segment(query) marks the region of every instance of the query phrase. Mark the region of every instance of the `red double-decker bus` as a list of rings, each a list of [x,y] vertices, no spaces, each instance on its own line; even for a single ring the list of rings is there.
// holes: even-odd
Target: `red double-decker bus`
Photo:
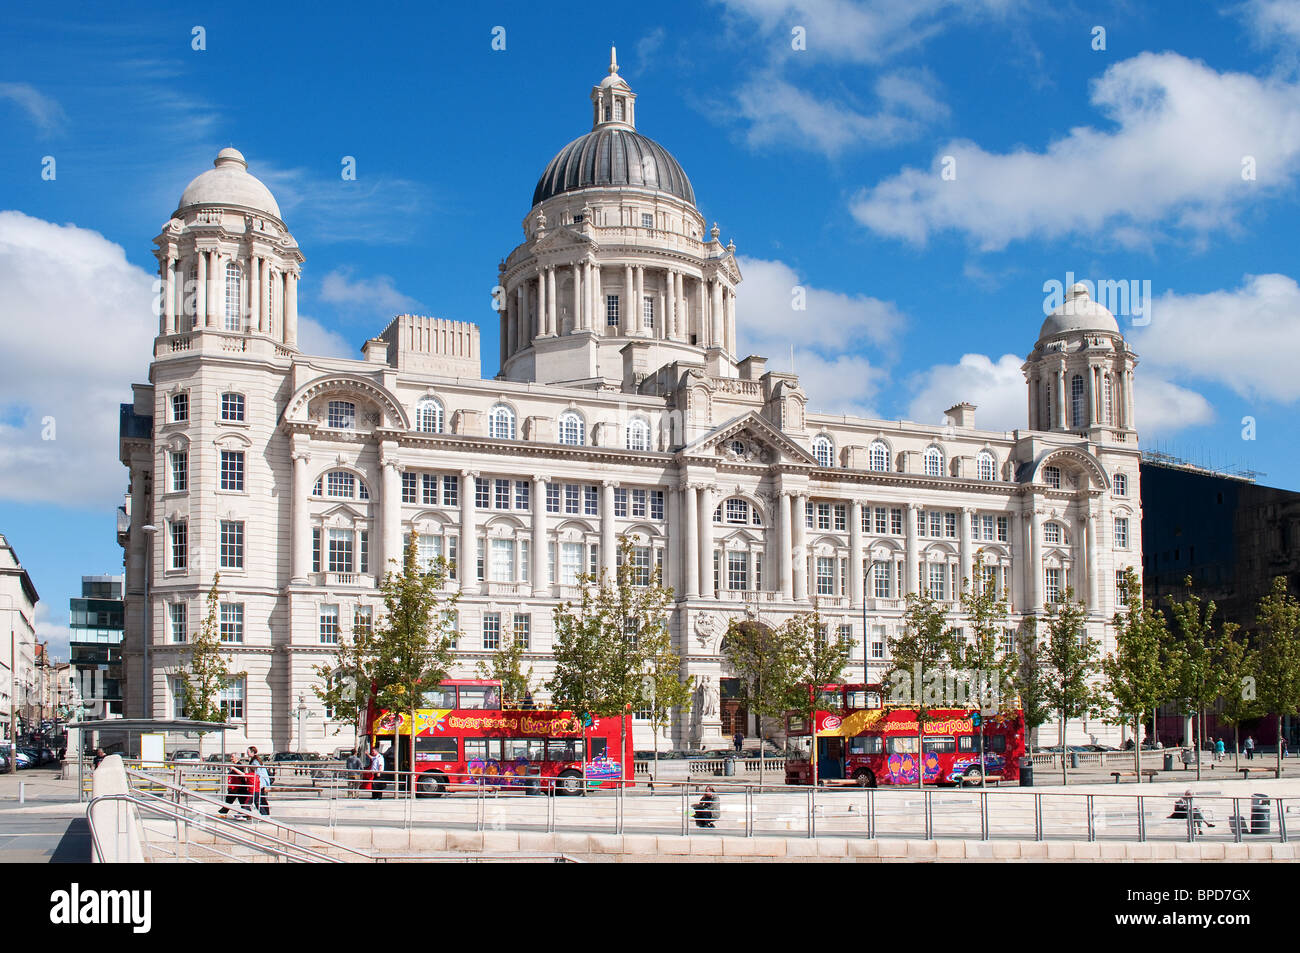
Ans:
[[[530,793],[576,794],[586,787],[615,787],[633,780],[633,752],[630,713],[621,718],[593,717],[585,732],[580,718],[568,711],[537,709],[502,709],[500,682],[480,679],[448,679],[433,690],[423,692],[420,707],[415,710],[415,763],[417,796],[439,796],[451,785],[472,784],[522,788]],[[405,773],[410,747],[411,713],[384,710],[370,716],[370,742],[381,749],[387,742],[396,756],[389,766]]]
[[[818,698],[827,710],[815,710],[813,726],[800,715],[787,715],[787,738],[794,742],[804,741],[810,756],[786,760],[786,784],[811,784],[813,776],[811,757],[813,737],[817,746],[817,777],[819,781],[850,779],[863,786],[917,784],[919,772],[925,784],[979,784],[983,775],[997,775],[1006,780],[1018,780],[1024,748],[1024,719],[1019,709],[981,717],[976,709],[928,709],[921,749],[918,753],[918,714],[915,708],[884,706],[879,685],[823,685]]]

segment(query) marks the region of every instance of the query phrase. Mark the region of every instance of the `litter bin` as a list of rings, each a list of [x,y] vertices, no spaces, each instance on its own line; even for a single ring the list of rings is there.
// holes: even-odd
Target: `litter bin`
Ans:
[[[1250,834],[1269,834],[1271,827],[1271,809],[1269,796],[1261,794],[1253,794],[1251,800]]]
[[[727,757],[724,761],[724,776],[731,777],[735,776],[736,771],[735,766],[736,759],[733,757]]]
[[[1079,766],[1079,761],[1078,752],[1074,751],[1070,751],[1070,767],[1076,770]]]
[[[1025,787],[1033,787],[1033,773],[1034,771],[1032,759],[1028,757],[1022,757],[1020,763],[1020,786]]]
[[[1174,771],[1174,755],[1171,753],[1165,753],[1163,756],[1163,771]]]

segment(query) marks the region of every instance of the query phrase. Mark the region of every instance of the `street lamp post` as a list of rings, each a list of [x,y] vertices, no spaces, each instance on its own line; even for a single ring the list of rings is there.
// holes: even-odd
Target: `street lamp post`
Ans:
[[[146,524],[141,529],[146,535],[146,554],[143,593],[143,618],[142,622],[143,644],[141,689],[142,693],[142,717],[147,718],[151,717],[151,676],[149,668],[149,654],[151,634],[150,630],[151,612],[149,589],[150,577],[152,569],[152,553],[153,537],[158,531],[158,527],[152,524]]]

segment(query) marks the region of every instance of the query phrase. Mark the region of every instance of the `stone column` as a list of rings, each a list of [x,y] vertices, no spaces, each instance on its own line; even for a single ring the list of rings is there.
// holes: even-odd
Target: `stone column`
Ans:
[[[1085,545],[1084,549],[1085,561],[1083,571],[1086,575],[1080,582],[1080,589],[1085,594],[1087,607],[1094,612],[1101,610],[1097,569],[1097,524],[1096,515],[1089,506],[1082,525],[1082,529],[1085,536]]]
[[[663,337],[670,339],[675,339],[677,335],[675,324],[676,320],[676,273],[669,269],[664,270],[665,285],[663,327]]]
[[[1135,406],[1133,396],[1133,382],[1134,378],[1132,370],[1127,370],[1123,373],[1124,385],[1125,427],[1129,429],[1135,429]]]
[[[606,304],[603,290],[602,271],[599,262],[592,262],[592,285],[593,307],[588,324],[588,328],[599,334],[603,334],[606,321]]]
[[[723,329],[722,284],[720,280],[716,278],[711,281],[710,322],[710,329],[709,346],[721,347],[725,345]]]
[[[537,293],[534,318],[534,329],[533,338],[542,336],[545,332],[546,296],[546,274],[544,269],[539,265],[537,279]]]
[[[645,326],[643,312],[643,303],[645,295],[645,267],[637,264],[635,272],[636,289],[635,314],[633,325],[634,330],[639,333],[645,331]]]
[[[685,293],[685,276],[678,271],[675,275],[675,296],[677,304],[677,313],[675,321],[676,333],[676,339],[682,341],[689,340],[688,308]]]
[[[734,290],[729,289],[726,294],[726,349],[734,356],[736,352],[736,328],[735,307],[736,295]]]
[[[296,272],[289,271],[285,273],[285,281],[284,316],[283,320],[284,330],[284,342],[287,347],[297,347],[297,323],[298,319],[297,300],[297,282],[298,276]]]
[[[795,495],[792,501],[793,544],[792,551],[793,575],[793,599],[798,602],[806,600],[808,592],[808,549],[806,539],[806,512],[807,498],[806,494],[800,493]]]
[[[502,365],[508,356],[509,337],[509,302],[508,297],[497,311],[499,322],[499,358]]]
[[[698,329],[697,343],[701,346],[707,346],[709,333],[707,313],[706,280],[701,277],[696,279],[696,322]]]
[[[167,256],[164,261],[163,272],[162,307],[160,334],[171,334],[176,332],[175,305],[175,259],[171,256]]]
[[[476,594],[480,592],[480,584],[477,577],[477,541],[475,499],[477,471],[461,470],[459,561],[460,591],[467,594]],[[485,560],[489,557],[485,551]]]
[[[225,313],[222,274],[222,258],[220,252],[214,249],[209,252],[208,281],[209,290],[208,301],[208,318],[209,326],[223,329]]]
[[[699,558],[700,594],[713,600],[717,595],[713,582],[713,551],[714,547],[713,514],[715,506],[715,498],[714,487],[702,485],[699,489],[700,497],[700,508],[698,516],[699,532]]]
[[[1062,364],[1056,373],[1057,404],[1056,415],[1057,420],[1056,429],[1068,429],[1069,418],[1067,404],[1066,370]]]
[[[582,297],[583,293],[582,270],[581,263],[575,262],[572,266],[572,278],[573,282],[572,303],[573,312],[571,322],[572,330],[580,330],[582,326],[583,316]]]
[[[617,560],[617,546],[614,528],[614,495],[615,481],[605,480],[601,484],[600,499],[601,567],[612,583],[616,580]]]
[[[684,512],[682,522],[683,536],[684,590],[687,599],[698,598],[700,591],[698,536],[698,511],[696,486],[685,485],[681,488],[684,504]]]
[[[1024,539],[1021,521],[1021,513],[1012,511],[1008,516],[1008,543],[1007,547],[1011,560],[1001,584],[1007,590],[1011,612],[1025,612],[1026,600],[1023,573],[1017,571],[1027,560],[1024,548]]]
[[[545,510],[546,478],[540,475],[535,475],[532,480],[531,490],[532,520],[531,559],[532,563],[531,574],[534,597],[545,597],[551,594],[550,584],[546,580],[547,552],[549,543],[546,532],[546,514]],[[557,575],[559,555],[557,551],[556,557]]]
[[[681,504],[679,490],[673,486],[665,490],[666,514],[667,520],[665,531],[666,538],[664,584],[673,587],[675,594],[675,600],[680,600],[685,590],[682,565],[682,554],[677,540],[680,535],[678,531],[682,524]]]
[[[547,271],[547,304],[546,333],[551,336],[558,334],[558,324],[557,320],[558,310],[558,305],[556,287],[556,271],[555,266],[548,266]]]
[[[394,571],[400,571],[403,559],[401,525],[401,467],[398,460],[396,441],[386,441],[381,445],[380,454],[381,476],[381,531],[380,560],[373,572],[377,580],[382,580],[386,569],[395,561]]]
[[[919,554],[916,516],[919,506],[914,503],[908,503],[906,511],[905,520],[906,548],[905,567],[906,593],[919,593],[921,582],[919,578]]]
[[[864,604],[865,593],[863,563],[864,557],[862,527],[862,504],[861,500],[851,500],[849,509],[850,531],[850,558],[849,576],[851,605],[860,606]]]
[[[197,266],[195,296],[195,328],[201,328],[208,327],[207,299],[208,295],[208,281],[207,277],[209,256],[207,250],[196,250],[196,257]]]
[[[592,264],[591,259],[585,259],[582,264],[583,303],[581,319],[578,326],[580,330],[591,329],[594,318],[595,309],[593,289]]]
[[[291,540],[291,582],[305,584],[311,571],[312,544],[309,507],[311,485],[309,467],[311,456],[306,450],[306,440],[295,437],[292,442],[293,478],[291,508],[292,519]]]
[[[1044,572],[1041,555],[1041,532],[1038,522],[1037,509],[1031,509],[1024,514],[1029,556],[1026,571],[1032,597],[1030,608],[1035,613],[1041,613],[1044,607]]]
[[[1091,365],[1087,365],[1085,377],[1086,422],[1089,427],[1095,426],[1098,420],[1096,404],[1099,396],[1096,384],[1096,368]]]
[[[653,336],[658,339],[666,339],[668,335],[669,307],[669,300],[667,296],[666,273],[665,274],[665,283],[663,288],[657,293],[656,298],[658,312],[656,316],[657,320]]]
[[[971,516],[974,511],[972,507],[964,507],[961,511],[959,518],[962,522],[959,529],[960,535],[960,575],[958,583],[958,588],[963,580],[970,580],[972,591],[977,587],[976,573],[980,570],[974,564],[973,541],[970,522]],[[961,588],[956,589],[959,594]]]
[[[792,502],[792,495],[789,491],[781,490],[778,495],[780,537],[778,549],[779,555],[779,590],[784,601],[791,601],[793,597],[793,553],[794,543],[791,512]]]
[[[274,335],[272,296],[271,292],[272,272],[270,260],[264,257],[261,261],[261,289],[259,293],[259,306],[262,316],[262,325],[267,334]]]
[[[630,334],[636,326],[635,319],[635,304],[634,299],[636,294],[633,276],[633,265],[627,264],[625,270],[624,287],[621,318],[621,333],[625,336]]]

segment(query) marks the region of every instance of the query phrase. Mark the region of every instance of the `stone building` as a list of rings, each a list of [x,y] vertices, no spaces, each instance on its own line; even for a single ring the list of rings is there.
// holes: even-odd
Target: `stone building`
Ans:
[[[685,171],[663,147],[636,130],[636,96],[612,64],[591,95],[592,127],[546,164],[523,222],[523,240],[497,267],[501,370],[484,378],[474,323],[399,314],[351,360],[314,357],[298,350],[296,289],[304,259],[271,194],[232,148],[190,184],[156,242],[164,298],[149,376],[123,410],[121,458],[131,475],[125,527],[128,679],[141,677],[144,584],[148,572],[149,689],[154,715],[176,713],[175,667],[201,618],[214,571],[221,573],[221,628],[236,678],[225,696],[229,713],[255,745],[281,748],[293,743],[298,699],[314,706],[312,665],[327,659],[342,630],[377,618],[376,581],[413,531],[423,557],[447,556],[457,565],[459,661],[467,674],[509,637],[524,640],[537,675],[549,676],[552,609],[575,594],[578,573],[613,569],[618,537],[632,538],[638,564],[659,566],[676,593],[670,626],[685,670],[721,700],[676,718],[670,734],[677,746],[718,745],[738,727],[754,736],[754,721],[738,703],[719,645],[728,619],[747,615],[773,624],[816,605],[830,627],[853,635],[851,676],[882,671],[906,593],[925,587],[950,604],[972,573],[1010,591],[1015,625],[1071,586],[1088,602],[1090,635],[1111,644],[1117,573],[1140,552],[1138,445],[1131,391],[1134,360],[1113,317],[1078,284],[1044,323],[1027,363],[1028,428],[1011,432],[979,430],[971,404],[956,403],[943,426],[818,413],[795,376],[737,352],[737,256],[707,224]],[[306,747],[324,750],[350,741],[322,717],[308,722]],[[636,746],[650,747],[649,726],[637,721]],[[1076,730],[1102,736],[1109,730],[1093,723]],[[128,710],[142,694],[127,687]]]

